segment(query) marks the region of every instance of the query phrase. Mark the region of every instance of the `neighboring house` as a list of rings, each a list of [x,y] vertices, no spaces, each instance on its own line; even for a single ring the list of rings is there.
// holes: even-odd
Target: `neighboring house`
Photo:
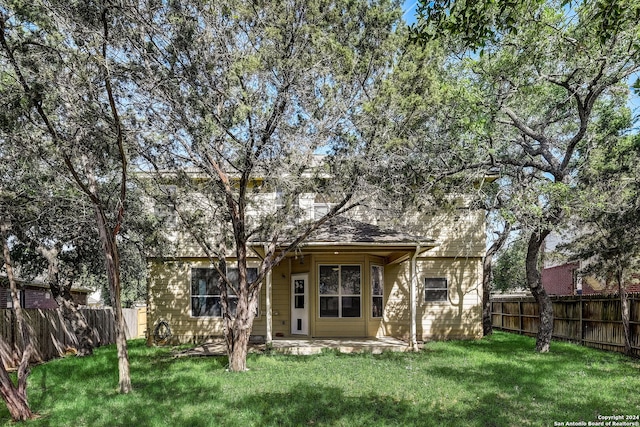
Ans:
[[[21,307],[28,309],[57,309],[58,305],[52,295],[49,286],[42,281],[37,279],[29,281],[17,279],[19,288]],[[5,274],[0,274],[0,308],[12,308],[13,305],[10,293],[8,280]],[[90,291],[86,289],[72,289],[71,293],[74,300],[78,305],[87,305],[87,296]]]
[[[293,338],[394,337],[414,342],[435,339],[476,338],[482,335],[482,259],[485,253],[485,212],[468,208],[461,197],[458,209],[437,214],[407,214],[398,230],[392,230],[367,219],[365,213],[356,214],[353,218],[335,218],[316,232],[274,268],[263,284],[259,300],[259,309],[253,325],[252,336],[269,340],[281,337]],[[170,327],[172,343],[200,342],[223,334],[219,291],[217,287],[217,274],[193,240],[183,236],[176,253],[170,258],[150,257],[148,288],[148,338],[152,340],[160,325]],[[255,274],[264,250],[260,242],[253,244],[249,266]],[[314,196],[300,202],[300,206],[313,205]],[[229,271],[233,275],[233,258],[227,258]],[[278,196],[274,193],[271,198],[263,197],[277,205]]]
[[[577,270],[581,267],[578,262],[571,262],[542,269],[541,274],[541,281],[544,288],[549,295],[574,295],[579,294]]]
[[[610,280],[608,283],[600,279],[590,275],[583,276],[578,272],[584,265],[580,262],[570,262],[541,270],[542,272],[542,282],[543,286],[549,295],[582,295],[609,294],[617,292],[617,284]],[[640,275],[632,275],[632,280],[628,282],[625,289],[629,293],[636,293],[640,292]]]
[[[542,285],[550,295],[580,295],[609,294],[617,292],[617,284],[610,280],[606,283],[602,278],[598,278],[591,275],[584,275],[579,272],[589,264],[589,260],[569,261],[570,255],[566,248],[564,252],[558,249],[561,244],[565,244],[575,238],[575,232],[566,231],[561,235],[554,232],[549,235],[545,241],[544,248],[544,267],[541,272]],[[630,293],[640,292],[640,274],[632,274],[631,280],[627,282],[626,291]]]

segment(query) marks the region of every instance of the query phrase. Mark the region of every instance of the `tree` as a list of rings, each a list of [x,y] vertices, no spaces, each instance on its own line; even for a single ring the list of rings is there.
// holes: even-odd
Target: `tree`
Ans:
[[[602,12],[603,4],[617,6],[622,3],[585,1],[568,8],[561,2],[532,2],[515,3],[499,2],[504,11],[493,11],[500,16],[507,16],[506,29],[499,23],[495,25],[491,15],[483,15],[480,28],[486,28],[490,37],[485,37],[481,31],[463,44],[464,48],[483,46],[482,55],[472,57],[467,60],[478,84],[485,90],[484,106],[494,116],[486,140],[487,155],[497,164],[502,165],[509,175],[525,177],[519,199],[512,206],[528,232],[526,266],[528,286],[540,307],[541,321],[536,344],[537,351],[548,352],[552,333],[553,317],[551,303],[540,281],[539,261],[540,249],[546,237],[567,218],[570,206],[576,202],[575,177],[593,142],[592,126],[598,114],[597,105],[606,100],[625,98],[629,90],[622,84],[638,70],[639,48],[637,41],[638,21],[634,18],[639,6],[635,1],[612,21],[610,16]],[[437,25],[441,17],[447,24],[439,27],[446,38],[468,30],[468,23],[455,21],[458,14],[469,9],[457,7],[458,12],[448,17],[442,15],[430,24]],[[453,5],[458,2],[435,3]],[[447,30],[450,24],[455,31]]]
[[[0,189],[0,237],[2,241],[3,257],[3,268],[7,276],[12,303],[18,328],[18,333],[23,345],[21,358],[18,368],[16,386],[6,370],[4,359],[6,355],[2,354],[0,359],[0,392],[14,421],[20,421],[33,418],[34,414],[30,409],[27,398],[27,381],[30,371],[30,359],[34,352],[34,332],[29,324],[21,307],[18,288],[14,272],[14,267],[10,252],[11,238],[11,233],[13,226],[13,210],[8,207],[27,210],[28,207],[20,203],[16,203],[16,193],[2,185]],[[17,157],[14,150],[8,151],[4,146],[0,146],[0,169],[4,178],[15,164]],[[5,344],[3,347],[8,348]]]
[[[576,212],[577,222],[575,228],[577,236],[574,240],[564,245],[574,259],[584,261],[586,265],[579,272],[584,275],[593,275],[603,278],[610,289],[617,291],[620,299],[625,350],[627,354],[632,355],[630,317],[630,306],[627,296],[627,288],[634,280],[640,268],[640,197],[640,183],[637,172],[637,165],[640,158],[640,139],[639,135],[625,136],[615,134],[611,135],[617,141],[602,141],[592,154],[589,164],[581,171],[585,208]],[[625,128],[629,126],[627,117]],[[611,119],[610,114],[605,119]]]
[[[123,8],[106,1],[88,5],[80,5],[51,1],[26,5],[21,2],[12,2],[0,9],[0,45],[5,60],[2,72],[18,84],[21,91],[21,100],[28,112],[24,121],[27,130],[22,142],[36,145],[41,156],[74,183],[92,205],[104,257],[111,297],[116,319],[116,338],[119,362],[119,390],[124,394],[131,390],[124,320],[122,316],[120,297],[120,262],[118,248],[118,237],[124,222],[127,198],[128,159],[127,146],[129,138],[125,128],[128,118],[121,113],[132,105],[129,86],[124,82],[122,40],[128,28]],[[115,64],[111,58],[119,58]]]
[[[502,291],[506,291],[521,288],[526,286],[526,272],[525,261],[527,250],[526,245],[526,241],[521,238],[512,241],[498,253],[493,270],[493,288]]]
[[[261,285],[270,270],[323,223],[362,204],[365,187],[374,190],[364,179],[376,165],[374,149],[378,136],[364,128],[365,104],[388,69],[397,47],[394,32],[401,12],[388,1],[326,2],[317,1],[263,2],[256,4],[230,0],[212,3],[188,2],[164,4],[146,12],[149,26],[141,47],[148,53],[146,66],[154,97],[146,114],[155,125],[162,124],[161,139],[149,139],[144,151],[154,178],[159,184],[178,183],[178,190],[165,197],[218,273],[221,282],[224,329],[231,371],[245,371],[247,348]],[[321,218],[313,218],[300,209],[298,199],[305,194],[318,194],[331,207]],[[264,244],[263,261],[254,278],[248,274],[247,256],[251,242]],[[272,210],[261,207],[263,199],[276,192],[279,208]],[[237,281],[232,279],[226,267],[231,256],[237,266]],[[231,292],[238,297],[234,316],[227,297]],[[317,152],[327,153],[322,162],[317,162]]]

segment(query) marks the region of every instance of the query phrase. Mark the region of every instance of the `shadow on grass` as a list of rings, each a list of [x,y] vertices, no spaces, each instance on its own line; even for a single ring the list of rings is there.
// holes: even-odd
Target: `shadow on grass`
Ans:
[[[101,348],[91,358],[70,358],[35,367],[29,386],[30,405],[44,417],[25,425],[42,426],[66,425],[83,426],[292,426],[305,425],[448,426],[552,425],[553,421],[594,421],[596,413],[635,413],[640,403],[634,393],[639,385],[637,364],[619,363],[623,357],[559,343],[550,354],[535,354],[535,340],[515,335],[497,334],[489,338],[477,341],[429,343],[425,351],[417,353],[347,354],[328,352],[315,356],[249,355],[250,373],[226,374],[227,357],[174,357],[170,349],[150,348],[134,341],[130,346],[133,393],[120,396],[116,391],[118,378],[115,348]],[[3,407],[0,411],[0,424],[9,418]]]
[[[240,426],[250,424],[264,426],[340,425],[357,426],[443,426],[454,425],[477,426],[500,426],[509,425],[512,420],[508,416],[497,415],[492,410],[484,417],[478,413],[479,406],[495,407],[495,400],[487,398],[470,410],[455,412],[442,411],[434,405],[423,405],[415,401],[376,394],[353,396],[346,395],[341,388],[325,386],[312,386],[301,383],[287,392],[255,394],[230,405],[234,413],[243,412],[247,413],[247,418],[240,418],[234,421],[226,420],[225,425]]]

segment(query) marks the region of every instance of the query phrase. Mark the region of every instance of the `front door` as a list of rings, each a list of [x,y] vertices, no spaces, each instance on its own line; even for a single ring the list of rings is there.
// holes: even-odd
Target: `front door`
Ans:
[[[297,274],[291,276],[292,284],[292,289],[291,293],[292,297],[291,304],[291,334],[308,335],[309,302],[309,281],[308,274]]]

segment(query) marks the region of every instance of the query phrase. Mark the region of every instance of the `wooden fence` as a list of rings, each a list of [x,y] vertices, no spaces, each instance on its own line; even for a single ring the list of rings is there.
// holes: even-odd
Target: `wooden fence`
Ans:
[[[145,338],[146,336],[146,327],[147,329],[146,318],[147,311],[146,307],[138,307],[134,308],[123,308],[123,315],[126,326],[126,339]]]
[[[77,340],[69,325],[64,320],[61,310],[22,309],[35,333],[36,353],[33,358],[34,361],[46,361],[60,356],[77,348]],[[18,329],[14,309],[0,309],[0,352],[7,368],[15,368],[19,363],[22,345]],[[115,319],[111,309],[81,309],[81,310],[94,334],[94,342],[99,346],[115,343]]]
[[[611,351],[624,352],[624,340],[620,301],[618,296],[588,295],[590,296],[567,296],[551,297],[554,315],[553,338],[577,343],[587,346]],[[492,323],[494,328],[533,336],[537,335],[539,323],[539,306],[532,297],[497,297],[492,299]],[[640,356],[640,294],[629,294],[631,343],[634,356]]]

